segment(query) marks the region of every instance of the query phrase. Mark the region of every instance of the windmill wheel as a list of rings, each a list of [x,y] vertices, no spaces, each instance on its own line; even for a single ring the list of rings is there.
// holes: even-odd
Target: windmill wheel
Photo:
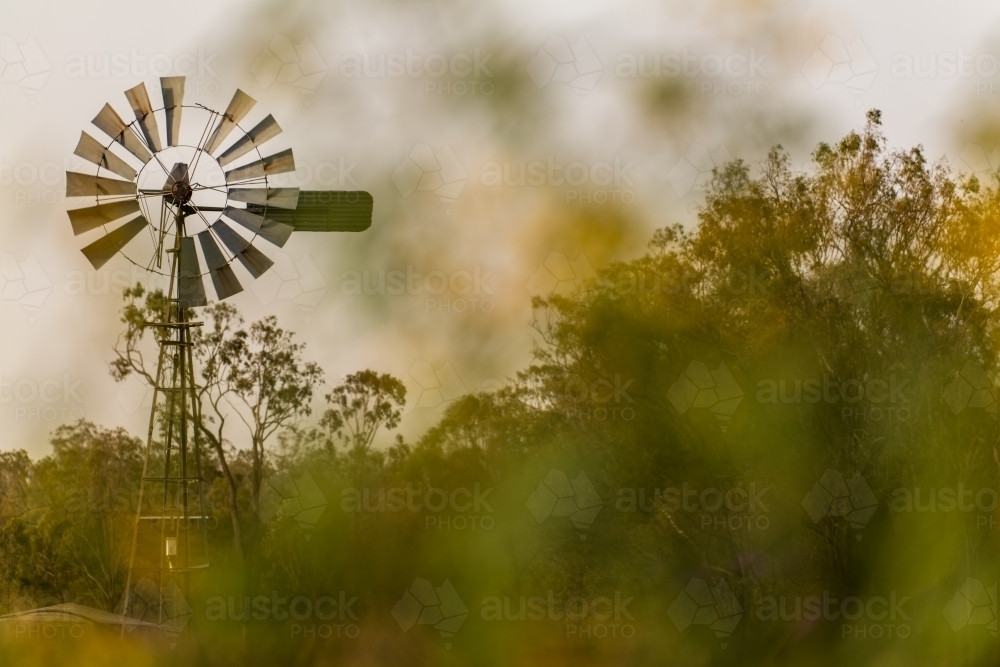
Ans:
[[[108,103],[92,122],[110,140],[105,143],[83,132],[74,154],[96,165],[93,173],[67,172],[67,197],[89,199],[92,205],[68,211],[74,235],[84,237],[82,252],[97,270],[118,253],[142,269],[176,279],[177,296],[185,308],[206,305],[209,283],[218,301],[232,296],[271,267],[272,261],[257,247],[264,243],[281,248],[294,230],[299,189],[271,187],[270,177],[296,170],[291,149],[265,155],[260,148],[282,131],[270,114],[247,131],[240,124],[257,102],[238,89],[224,112],[183,103],[185,77],[161,78],[162,106],[154,108],[144,83],[124,92],[136,119],[127,124]],[[371,198],[366,194],[368,222],[370,226]]]

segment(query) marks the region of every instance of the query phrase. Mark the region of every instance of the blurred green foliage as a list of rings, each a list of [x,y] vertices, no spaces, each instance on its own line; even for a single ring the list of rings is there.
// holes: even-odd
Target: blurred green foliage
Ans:
[[[327,410],[310,422],[303,408],[267,446],[259,503],[251,491],[254,460],[243,451],[207,456],[214,568],[190,590],[191,618],[174,649],[101,634],[65,641],[10,637],[0,647],[2,664],[53,664],[70,650],[76,663],[259,665],[392,664],[997,665],[998,471],[996,388],[1000,286],[1000,189],[927,163],[920,147],[903,152],[888,149],[874,110],[863,129],[815,150],[812,171],[798,174],[779,148],[755,171],[739,160],[715,171],[696,229],[662,228],[641,258],[613,264],[573,295],[535,299],[536,361],[500,390],[462,397],[417,442],[372,448],[375,432],[397,426],[403,399],[400,381],[368,370],[351,376],[327,395]],[[81,422],[55,431],[52,455],[34,463],[18,452],[1,455],[6,483],[0,537],[1,611],[71,601],[112,611],[120,601],[142,443],[126,434]],[[235,555],[234,524],[260,536],[245,542],[246,560]],[[223,461],[238,489],[233,523]]]

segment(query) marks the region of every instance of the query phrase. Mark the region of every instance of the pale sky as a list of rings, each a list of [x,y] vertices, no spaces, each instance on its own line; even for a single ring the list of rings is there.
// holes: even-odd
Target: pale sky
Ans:
[[[82,130],[105,139],[89,122],[107,101],[131,121],[123,91],[145,81],[159,107],[158,76],[188,75],[187,101],[222,111],[238,87],[257,100],[256,119],[272,113],[284,130],[280,148],[293,147],[299,171],[287,181],[307,189],[365,189],[375,196],[374,226],[362,235],[295,235],[283,249],[264,248],[276,267],[232,300],[251,319],[272,314],[307,343],[307,356],[323,365],[329,380],[367,367],[405,379],[412,393],[402,431],[412,440],[434,421],[445,403],[461,393],[494,386],[530,362],[530,295],[565,289],[612,259],[637,256],[654,228],[680,221],[690,225],[708,170],[727,159],[760,160],[769,146],[781,142],[801,164],[818,141],[834,141],[863,122],[866,109],[881,108],[888,141],[899,148],[922,143],[933,160],[945,155],[955,167],[980,171],[997,167],[997,134],[991,121],[1000,98],[1000,6],[992,2],[799,2],[674,0],[666,2],[318,2],[71,1],[2,3],[0,10],[0,316],[0,447],[44,455],[52,428],[77,417],[143,434],[148,416],[140,384],[115,385],[106,369],[119,328],[120,285],[141,277],[120,259],[95,272],[83,256],[64,211],[86,204],[64,199],[64,171],[86,164],[71,155]]]

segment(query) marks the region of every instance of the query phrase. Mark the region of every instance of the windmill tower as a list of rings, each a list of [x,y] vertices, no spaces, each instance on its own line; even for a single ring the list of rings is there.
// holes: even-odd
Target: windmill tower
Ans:
[[[97,270],[118,254],[145,270],[169,280],[168,298],[157,321],[147,322],[159,346],[145,456],[122,615],[160,624],[169,633],[179,633],[191,612],[186,600],[193,576],[210,566],[201,444],[196,426],[201,417],[196,391],[191,331],[202,324],[193,318],[197,308],[207,305],[211,293],[219,302],[240,292],[245,284],[261,276],[274,264],[264,250],[283,247],[292,232],[362,231],[370,227],[373,203],[368,192],[310,191],[275,186],[274,176],[296,170],[291,148],[265,155],[261,147],[282,132],[270,114],[244,130],[243,121],[251,116],[256,101],[238,89],[224,112],[184,103],[185,77],[169,77],[160,79],[162,106],[154,107],[144,83],[124,92],[136,119],[128,123],[107,103],[92,122],[109,140],[101,141],[84,132],[74,153],[95,165],[94,173],[67,172],[67,196],[92,205],[68,210],[74,235],[84,237],[83,253]]]

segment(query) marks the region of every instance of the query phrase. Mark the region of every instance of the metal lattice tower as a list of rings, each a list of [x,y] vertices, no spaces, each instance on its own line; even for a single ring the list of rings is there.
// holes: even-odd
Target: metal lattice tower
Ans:
[[[205,488],[202,474],[200,441],[196,425],[201,410],[196,394],[191,329],[202,324],[189,319],[191,298],[183,293],[181,278],[187,256],[182,232],[170,252],[171,285],[161,321],[145,323],[155,333],[159,347],[152,408],[150,416],[145,459],[138,501],[122,615],[156,623],[166,628],[170,634],[178,633],[190,611],[187,600],[190,594],[190,574],[209,567],[207,527],[209,519],[205,504]],[[173,187],[176,206],[175,221],[178,229],[183,230],[185,213],[185,183],[180,179]]]

